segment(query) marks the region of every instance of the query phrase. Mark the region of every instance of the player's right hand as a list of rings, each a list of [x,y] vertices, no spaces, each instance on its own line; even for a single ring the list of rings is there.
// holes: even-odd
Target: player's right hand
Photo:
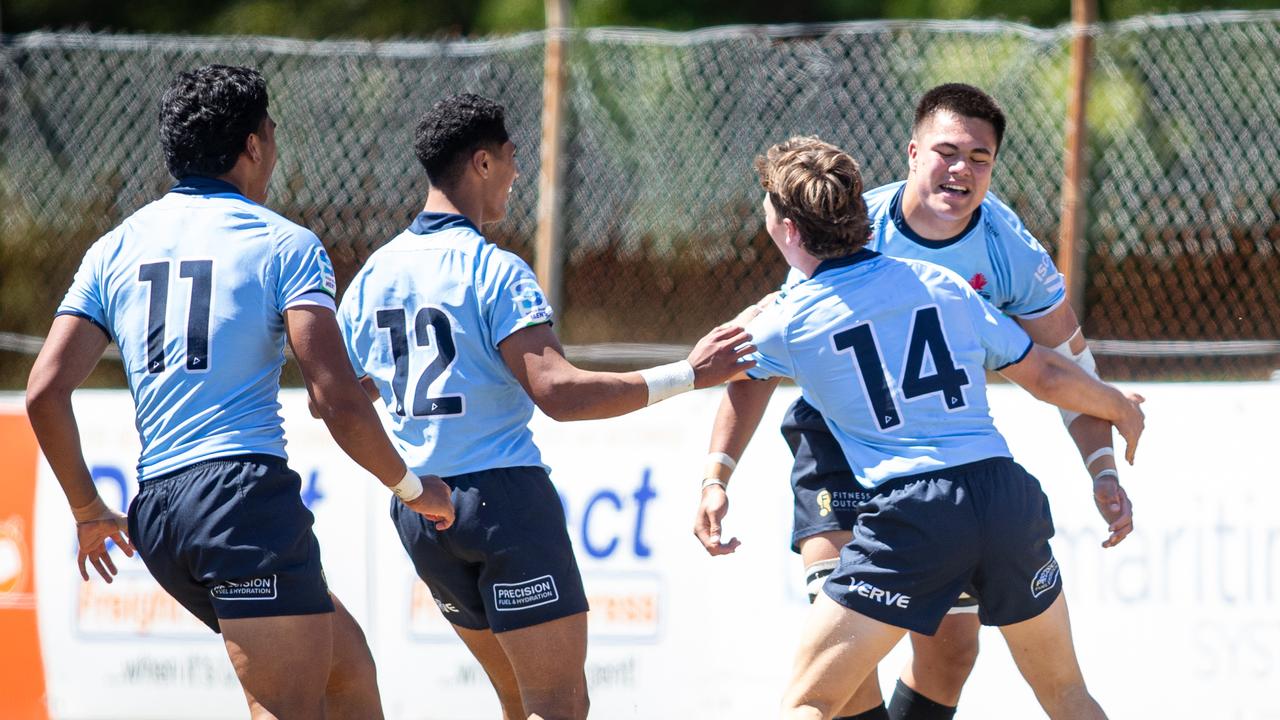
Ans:
[[[1116,429],[1124,439],[1126,443],[1125,457],[1130,466],[1134,463],[1138,441],[1145,427],[1145,416],[1140,406],[1145,401],[1144,397],[1136,393],[1124,393],[1127,402],[1121,416],[1113,423]]]
[[[741,358],[756,351],[756,346],[750,343],[751,335],[739,326],[725,325],[714,329],[698,341],[688,357],[688,361],[694,369],[695,381],[694,388],[705,388],[715,386],[731,379],[740,373],[755,366],[755,361],[742,361]]]
[[[718,485],[709,485],[704,488],[695,519],[694,534],[711,556],[724,555],[734,552],[741,543],[735,536],[726,543],[721,542],[721,529],[723,520],[728,510],[728,500],[726,491]]]
[[[134,556],[134,549],[127,536],[127,516],[114,511],[108,511],[101,518],[77,522],[76,526],[79,549],[77,559],[82,579],[88,581],[90,577],[86,564],[87,559],[98,573],[107,583],[111,583],[118,571],[108,552],[105,540],[110,539],[130,557]]]
[[[455,518],[455,510],[451,497],[451,488],[439,477],[435,475],[426,475],[421,477],[423,492],[412,501],[405,502],[406,506],[433,522],[437,530],[445,530],[453,525]]]

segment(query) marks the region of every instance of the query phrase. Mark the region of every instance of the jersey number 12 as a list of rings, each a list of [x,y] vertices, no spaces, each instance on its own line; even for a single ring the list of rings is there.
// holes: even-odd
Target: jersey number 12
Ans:
[[[450,319],[442,310],[432,307],[423,307],[414,316],[413,333],[416,347],[429,347],[435,338],[436,356],[421,372],[416,382],[412,405],[412,417],[461,415],[464,411],[464,397],[459,394],[433,396],[429,394],[430,385],[444,373],[454,361],[457,355]],[[407,321],[408,311],[404,308],[376,310],[376,325],[389,333],[395,368],[392,387],[395,398],[395,414],[405,416],[405,399],[410,366],[410,352]]]

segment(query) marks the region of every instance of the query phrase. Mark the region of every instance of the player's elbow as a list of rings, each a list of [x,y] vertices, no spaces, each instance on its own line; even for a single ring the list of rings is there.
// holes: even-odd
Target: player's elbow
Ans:
[[[56,407],[69,402],[71,393],[74,388],[65,386],[57,382],[56,374],[45,372],[38,363],[33,369],[28,379],[25,400],[28,417],[41,417]]]

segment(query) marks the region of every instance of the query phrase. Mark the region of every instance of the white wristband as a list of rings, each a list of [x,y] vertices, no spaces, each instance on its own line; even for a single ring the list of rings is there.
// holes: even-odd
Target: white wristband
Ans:
[[[1088,345],[1078,354],[1071,351],[1070,346],[1071,338],[1067,341],[1050,349],[1054,352],[1076,364],[1087,374],[1096,379],[1098,375],[1096,371],[1096,362]],[[1074,411],[1058,408],[1064,425],[1068,427],[1082,414]],[[1078,327],[1071,339],[1083,332]]]
[[[402,502],[411,502],[423,493],[423,486],[419,477],[410,469],[406,469],[405,477],[396,485],[389,488]]]
[[[1099,472],[1093,476],[1093,480],[1097,481],[1104,477],[1109,476],[1114,477],[1118,480],[1118,472],[1113,469],[1106,469]]]
[[[1097,450],[1084,459],[1084,463],[1088,469],[1094,462],[1103,457],[1110,456],[1114,457],[1114,450],[1110,447],[1102,447]]]
[[[716,463],[726,466],[730,472],[736,469],[737,462],[732,457],[725,453],[721,452],[710,452],[707,457],[707,463]]]
[[[648,398],[647,405],[652,405],[660,401],[681,393],[694,389],[695,374],[691,364],[686,359],[677,362],[650,368],[639,371],[648,388]]]
[[[707,478],[703,480],[701,488],[703,490],[712,485],[718,485],[727,493],[727,484],[722,480],[715,478]]]

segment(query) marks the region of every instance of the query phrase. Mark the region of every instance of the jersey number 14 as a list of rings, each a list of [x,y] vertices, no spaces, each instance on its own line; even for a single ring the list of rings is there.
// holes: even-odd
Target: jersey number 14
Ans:
[[[948,411],[956,411],[966,406],[964,388],[971,383],[967,372],[956,365],[944,334],[938,309],[935,305],[915,309],[907,344],[906,357],[899,386],[906,401],[939,393]],[[833,334],[832,341],[835,350],[841,353],[852,352],[867,397],[878,426],[883,432],[903,425],[902,415],[885,371],[883,357],[871,322],[866,322]],[[925,376],[926,356],[932,365],[933,373]]]

